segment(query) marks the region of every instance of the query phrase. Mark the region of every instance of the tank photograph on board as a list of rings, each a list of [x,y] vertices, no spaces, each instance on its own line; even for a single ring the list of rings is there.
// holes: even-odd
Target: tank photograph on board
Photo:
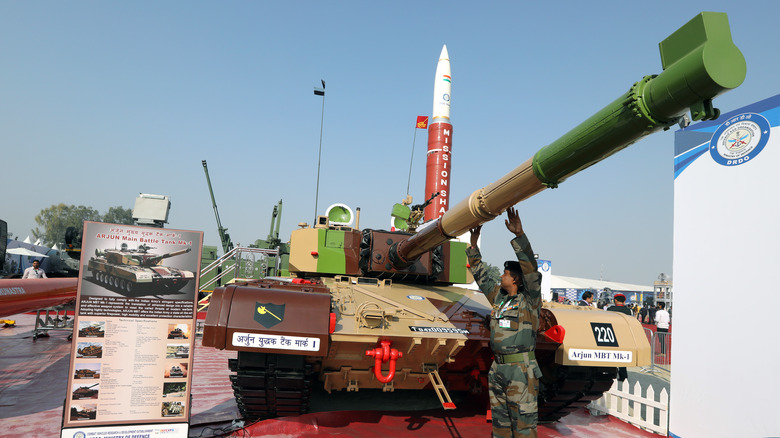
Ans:
[[[160,229],[86,222],[81,252],[87,257],[82,257],[82,275],[81,296],[94,296],[153,297],[164,299],[190,300],[194,297],[196,284],[194,280],[197,269],[197,251],[192,253],[194,236],[188,236],[186,232],[167,229]]]

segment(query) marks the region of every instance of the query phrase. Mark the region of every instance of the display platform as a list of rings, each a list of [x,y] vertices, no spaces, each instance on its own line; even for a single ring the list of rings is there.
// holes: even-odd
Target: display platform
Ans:
[[[201,347],[198,338],[194,354],[192,400],[191,437],[227,436],[284,437],[382,437],[394,436],[434,438],[441,437],[485,437],[490,435],[491,427],[484,408],[477,398],[462,394],[456,395],[458,410],[445,411],[437,406],[438,400],[433,392],[393,393],[366,390],[355,393],[335,392],[329,395],[323,391],[312,404],[313,413],[295,417],[271,419],[244,426],[243,430],[236,430],[233,420],[240,420],[229,381],[228,358],[235,357],[235,352],[221,351]],[[17,326],[0,329],[0,413],[0,437],[20,437],[59,438],[64,398],[68,392],[66,387],[71,342],[66,332],[54,332],[48,337],[31,339],[36,315],[22,314],[13,316]],[[556,423],[540,425],[538,437],[587,438],[660,437],[608,416],[592,416],[584,409],[568,416]]]

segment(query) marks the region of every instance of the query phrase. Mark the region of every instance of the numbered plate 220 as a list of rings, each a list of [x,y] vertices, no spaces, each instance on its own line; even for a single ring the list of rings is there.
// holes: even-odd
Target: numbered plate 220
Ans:
[[[590,322],[593,333],[597,346],[619,347],[616,336],[611,323],[598,323]]]

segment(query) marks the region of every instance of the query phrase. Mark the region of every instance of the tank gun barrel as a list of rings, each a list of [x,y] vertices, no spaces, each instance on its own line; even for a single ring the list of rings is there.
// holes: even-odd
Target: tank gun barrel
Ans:
[[[555,188],[568,177],[597,163],[650,134],[668,128],[681,121],[682,116],[690,109],[692,120],[707,120],[717,118],[721,112],[712,106],[712,99],[721,94],[740,85],[744,80],[746,73],[745,59],[732,40],[726,13],[702,12],[659,44],[663,70],[659,75],[647,76],[632,86],[630,90],[551,144],[542,148],[531,158],[495,182],[476,191],[448,211],[433,224],[424,228],[417,234],[395,244],[390,253],[391,262],[397,267],[406,265],[444,242],[496,217],[512,206],[548,188]]]
[[[180,255],[187,253],[191,251],[191,248],[187,248],[175,251],[150,258],[149,261],[155,263],[160,260]]]

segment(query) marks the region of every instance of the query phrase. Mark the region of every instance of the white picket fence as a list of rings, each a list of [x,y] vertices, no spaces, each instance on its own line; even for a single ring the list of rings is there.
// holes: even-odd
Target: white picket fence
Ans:
[[[659,393],[659,401],[656,401],[655,392],[652,386],[647,386],[646,395],[642,398],[642,388],[639,382],[635,382],[632,391],[627,381],[620,384],[616,380],[610,390],[604,393],[603,397],[590,403],[588,407],[592,415],[601,415],[608,414],[641,428],[666,436],[668,432],[668,413],[669,395],[665,388]],[[642,406],[646,406],[642,415]],[[658,418],[658,424],[655,423]]]

